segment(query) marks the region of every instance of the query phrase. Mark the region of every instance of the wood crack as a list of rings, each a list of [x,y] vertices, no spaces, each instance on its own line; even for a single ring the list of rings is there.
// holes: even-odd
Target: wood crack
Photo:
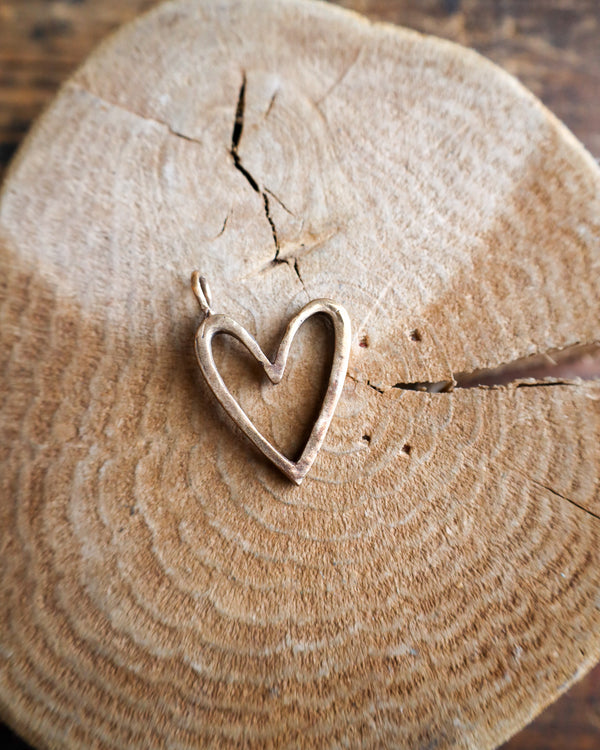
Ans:
[[[280,248],[276,226],[270,212],[269,193],[277,200],[287,212],[291,213],[287,207],[268,189],[259,187],[259,183],[242,163],[238,150],[243,131],[244,122],[246,77],[244,73],[237,104],[230,149],[229,151],[235,167],[245,178],[253,190],[255,192],[262,196],[266,218],[270,226],[275,246],[275,254],[273,260],[278,260]],[[190,142],[202,145],[201,141],[176,129],[168,122],[155,117],[143,115],[116,102],[111,101],[91,91],[75,81],[70,81],[67,85],[88,95],[102,103],[145,121],[154,123],[167,130],[174,136]]]
[[[463,385],[455,380],[432,381],[400,382],[393,384],[375,384],[368,380],[362,380],[348,374],[347,377],[357,383],[367,386],[381,394],[394,389],[433,394],[450,394],[455,391],[459,390],[476,389],[480,391],[487,391],[526,388],[543,388],[560,386],[565,387],[578,387],[584,382],[600,382],[600,378],[579,378],[571,380],[547,379],[516,380],[511,382],[492,385]]]
[[[350,63],[325,92],[317,99],[313,103],[318,110],[324,102],[332,93],[335,89],[339,87],[357,63],[363,51],[361,46],[357,51],[353,59]]]
[[[398,382],[390,387],[394,388],[432,393],[447,393],[457,389],[467,389],[474,388],[483,389],[576,386],[583,380],[592,381],[600,380],[600,343],[595,342],[591,344],[576,344],[515,360],[496,367],[454,374],[452,379],[435,382]]]
[[[562,499],[596,519],[600,521],[600,515],[595,513],[584,506],[569,498],[563,495],[552,488],[536,480],[530,478],[531,482],[539,487],[544,489],[549,492],[553,495],[557,497]]]
[[[265,187],[264,192],[268,193],[271,197],[275,199],[278,204],[291,216],[296,216],[274,192],[269,189],[270,188]]]
[[[271,215],[268,192],[264,187],[260,187],[258,182],[243,164],[239,152],[239,145],[243,134],[245,110],[245,102],[247,78],[245,72],[242,73],[242,81],[239,92],[233,129],[230,149],[230,153],[235,167],[245,178],[253,190],[255,192],[262,196],[265,215],[270,226],[275,248],[275,254],[273,260],[277,261],[279,256],[280,248],[277,230],[273,219]]]
[[[583,344],[579,342],[514,360],[495,367],[453,374],[457,387],[465,388],[478,387],[496,387],[508,385],[514,385],[518,387],[530,387],[538,385],[572,385],[581,379],[592,380],[600,378],[600,341]]]
[[[194,137],[183,133],[174,128],[170,123],[155,117],[144,115],[121,104],[110,100],[100,95],[93,92],[76,81],[72,80],[64,84],[91,97],[101,103],[147,122],[153,123],[169,131],[173,136],[195,144],[202,145],[202,141]]]

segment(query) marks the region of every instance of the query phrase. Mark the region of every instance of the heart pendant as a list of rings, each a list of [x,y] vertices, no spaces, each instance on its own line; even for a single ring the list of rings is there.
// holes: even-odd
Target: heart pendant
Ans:
[[[349,359],[351,335],[350,319],[345,309],[330,299],[319,299],[311,301],[290,320],[273,361],[269,360],[253,336],[242,326],[226,314],[213,314],[209,288],[205,279],[195,271],[192,275],[192,287],[205,316],[197,331],[195,338],[195,351],[201,371],[208,385],[229,416],[262,453],[268,458],[291,480],[299,486],[310,469],[323,443],[343,387]],[[335,344],[333,360],[327,389],[320,411],[299,459],[295,462],[287,458],[272,445],[258,430],[226,386],[215,365],[212,349],[212,338],[218,334],[228,334],[242,343],[261,365],[273,384],[278,384],[282,379],[292,341],[299,328],[307,319],[316,314],[326,314],[331,320],[334,328]]]

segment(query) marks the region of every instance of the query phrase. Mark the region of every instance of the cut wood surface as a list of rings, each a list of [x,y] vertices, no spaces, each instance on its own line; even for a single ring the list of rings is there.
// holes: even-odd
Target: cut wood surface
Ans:
[[[600,657],[600,384],[563,378],[519,380],[497,388],[457,387],[509,363],[600,341],[600,170],[569,132],[508,74],[463,48],[400,29],[376,25],[325,4],[215,1],[168,3],[109,39],[64,88],[14,161],[0,200],[3,399],[1,452],[0,713],[35,745],[72,747],[317,746],[493,747],[513,734]],[[215,310],[230,313],[273,352],[289,318],[310,299],[329,296],[347,307],[354,331],[348,379],[324,447],[301,488],[293,486],[237,435],[202,384],[192,350],[199,315],[188,281],[196,267],[211,280]],[[298,449],[320,391],[328,340],[315,319],[291,351],[286,381],[277,387],[260,381],[239,349],[223,341],[217,356],[226,381],[268,437],[290,453]]]
[[[476,49],[515,75],[547,105],[565,123],[596,157],[600,157],[600,98],[597,94],[600,84],[600,57],[598,46],[600,8],[594,0],[506,0],[500,3],[495,0],[336,0],[347,7],[362,12],[372,19],[387,21],[452,40]],[[54,96],[57,88],[92,49],[110,31],[156,4],[156,0],[3,0],[0,4],[0,177],[10,156],[22,139],[32,120]]]

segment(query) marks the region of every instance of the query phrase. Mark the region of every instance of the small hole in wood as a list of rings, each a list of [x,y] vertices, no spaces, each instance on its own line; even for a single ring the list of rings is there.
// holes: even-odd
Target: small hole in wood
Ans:
[[[366,434],[362,436],[362,440],[366,442],[368,444],[370,444],[371,440],[371,435],[367,434]]]
[[[414,329],[410,331],[409,336],[412,341],[417,342],[421,342],[422,338],[420,333],[418,329]]]
[[[404,444],[402,448],[402,450],[406,455],[410,455],[412,449],[411,445],[407,444]]]
[[[359,340],[359,345],[360,347],[365,348],[369,347],[369,339],[367,335],[365,333]]]

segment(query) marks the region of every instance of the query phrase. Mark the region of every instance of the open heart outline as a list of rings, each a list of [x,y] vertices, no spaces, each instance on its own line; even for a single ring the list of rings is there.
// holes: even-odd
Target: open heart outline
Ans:
[[[195,351],[201,371],[208,385],[229,416],[260,451],[268,458],[291,480],[299,486],[310,469],[324,441],[342,390],[348,366],[351,338],[351,326],[348,314],[342,306],[329,299],[312,300],[291,319],[281,340],[274,361],[269,360],[253,336],[242,326],[226,314],[213,314],[210,305],[210,295],[206,281],[195,272],[192,278],[192,285],[206,316],[198,328],[195,338]],[[212,341],[215,335],[224,334],[232,336],[242,343],[261,365],[273,384],[278,384],[283,376],[292,342],[301,325],[310,317],[320,313],[326,314],[333,323],[335,341],[333,358],[328,385],[319,413],[299,459],[295,461],[290,460],[274,447],[258,430],[228,389],[215,365],[212,348]]]

